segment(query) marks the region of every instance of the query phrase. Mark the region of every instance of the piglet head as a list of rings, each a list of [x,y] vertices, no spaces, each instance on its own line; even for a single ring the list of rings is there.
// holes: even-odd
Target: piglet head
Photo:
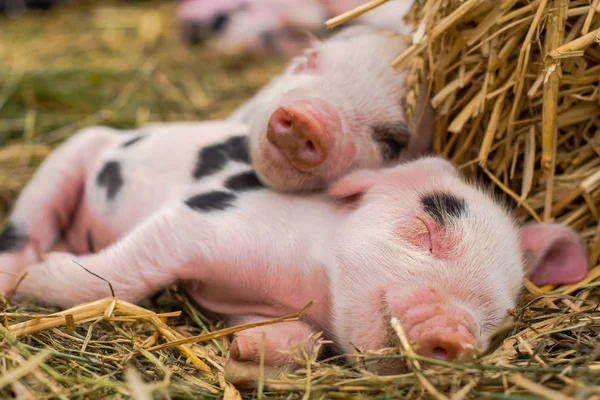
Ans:
[[[331,187],[329,193],[338,199],[338,212],[346,213],[332,244],[331,275],[334,317],[331,329],[343,351],[353,353],[356,346],[363,351],[398,345],[397,335],[391,328],[390,319],[395,317],[418,353],[431,358],[446,360],[459,360],[486,349],[488,333],[507,317],[507,310],[514,308],[528,267],[533,277],[553,276],[552,282],[564,281],[565,273],[553,274],[546,271],[566,270],[578,272],[573,279],[580,279],[587,269],[583,249],[570,232],[557,226],[540,225],[519,230],[507,212],[488,195],[462,179],[452,165],[440,158],[425,158],[378,172],[362,171],[351,174]],[[379,372],[399,372],[400,364],[386,363],[377,366]],[[531,261],[525,266],[523,253],[530,254]],[[547,239],[543,246],[540,234]]]
[[[301,191],[321,189],[354,169],[382,167],[426,150],[430,142],[432,131],[431,121],[420,127],[406,120],[401,102],[405,94],[404,72],[396,73],[388,64],[406,45],[406,41],[398,36],[368,29],[353,31],[321,43],[316,43],[301,56],[295,59],[283,75],[273,82],[269,91],[264,94],[262,103],[251,118],[250,146],[253,163],[261,180],[276,190]]]

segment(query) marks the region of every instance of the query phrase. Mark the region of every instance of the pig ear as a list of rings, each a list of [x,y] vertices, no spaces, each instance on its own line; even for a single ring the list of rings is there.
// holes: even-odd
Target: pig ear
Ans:
[[[329,187],[328,194],[333,197],[348,205],[356,205],[362,196],[376,181],[377,174],[375,172],[368,170],[363,170],[352,173],[343,178]]]
[[[316,71],[318,64],[318,50],[314,49],[307,49],[303,56],[298,57],[291,69],[291,73],[294,74],[307,73]]]
[[[524,253],[525,273],[534,284],[539,285],[552,284],[557,285],[574,283],[583,279],[588,271],[588,262],[585,248],[580,239],[574,231],[558,224],[540,223],[533,223],[520,228],[520,239],[521,247]]]

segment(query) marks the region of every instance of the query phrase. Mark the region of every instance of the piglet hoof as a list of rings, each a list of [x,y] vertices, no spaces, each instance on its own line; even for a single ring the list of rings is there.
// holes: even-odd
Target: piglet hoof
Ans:
[[[250,361],[254,360],[258,351],[258,346],[254,338],[247,336],[237,336],[233,341],[230,350],[230,358],[236,361]]]
[[[14,295],[15,290],[19,283],[22,279],[22,274],[21,276],[10,274],[4,274],[0,273],[0,296],[10,298]]]
[[[233,384],[239,387],[250,387],[255,386],[259,379],[273,379],[278,378],[281,374],[293,370],[292,366],[275,366],[269,365],[269,360],[264,360],[262,370],[260,364],[260,353],[259,346],[253,337],[247,336],[238,336],[233,340],[230,350],[230,357],[225,366],[225,378]]]
[[[26,275],[27,263],[28,261],[25,254],[21,253],[5,253],[0,255],[0,295],[9,298],[13,296],[15,290]]]
[[[260,379],[264,380],[271,379],[275,379],[279,377],[284,373],[289,371],[286,368],[263,365],[262,374],[260,363],[248,361],[249,362],[242,362],[234,360],[230,358],[225,365],[225,379],[237,387],[254,387]]]

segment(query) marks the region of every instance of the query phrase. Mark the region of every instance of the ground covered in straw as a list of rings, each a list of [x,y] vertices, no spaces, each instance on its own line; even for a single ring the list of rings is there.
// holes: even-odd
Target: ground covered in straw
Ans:
[[[511,311],[515,322],[499,329],[491,352],[472,362],[461,364],[435,362],[434,368],[423,369],[423,359],[413,354],[410,347],[358,355],[357,362],[332,359],[319,362],[305,354],[305,368],[280,379],[261,381],[257,388],[238,391],[224,380],[221,373],[230,341],[217,317],[203,315],[175,286],[138,307],[108,298],[56,318],[39,318],[57,311],[0,298],[0,398],[16,397],[25,399],[152,398],[421,398],[576,399],[600,398],[599,283],[594,274],[576,286],[542,289],[529,286],[519,309]],[[198,49],[183,49],[174,31],[172,2],[143,2],[85,3],[15,20],[0,19],[0,217],[4,216],[37,165],[52,148],[81,127],[96,123],[128,128],[153,121],[221,118],[248,98],[282,67],[278,59],[226,59]],[[546,213],[578,229],[594,254],[596,248],[598,192],[576,189],[598,169],[598,145],[590,130],[597,126],[597,72],[592,62],[567,61],[563,72],[575,83],[554,92],[545,90],[544,66],[535,60],[524,66],[517,56],[526,34],[537,41],[526,57],[539,52],[549,9],[555,2],[505,0],[491,18],[489,10],[459,15],[471,36],[455,34],[459,41],[438,44],[449,50],[434,81],[433,92],[441,113],[436,149],[465,167],[495,180],[500,190],[521,201],[522,218],[542,218]],[[556,97],[561,139],[557,150],[536,152],[548,138],[535,130],[543,112],[541,98]],[[412,371],[403,375],[379,377],[366,372],[365,364],[387,358],[406,358]],[[438,22],[451,13],[452,1],[426,1],[437,11],[423,14],[440,16],[421,32],[435,26],[431,39],[452,25]],[[589,10],[589,1],[574,1],[566,25],[566,36],[576,24],[584,28]],[[431,60],[419,45],[410,50],[414,77],[422,77]],[[556,176],[551,195],[546,190],[548,177],[537,169],[541,156]],[[518,111],[526,100],[529,114],[513,111],[502,99],[517,96]],[[47,328],[32,335],[26,320],[42,321]],[[176,347],[165,343],[196,336],[196,343]],[[514,165],[532,165],[522,173]],[[598,29],[592,17],[588,30]],[[518,73],[526,78],[521,86]],[[572,94],[570,103],[562,100]]]

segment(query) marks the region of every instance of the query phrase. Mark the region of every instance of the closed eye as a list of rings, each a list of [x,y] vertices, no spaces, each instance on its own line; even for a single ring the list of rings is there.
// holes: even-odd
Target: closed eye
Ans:
[[[396,230],[400,235],[401,239],[409,243],[422,251],[432,254],[434,250],[433,247],[433,242],[432,233],[426,223],[422,218],[417,217],[410,224],[402,223],[398,224]]]
[[[404,148],[406,143],[402,143],[392,138],[387,138],[379,140],[379,145],[382,156],[386,161],[391,161],[397,159]]]
[[[392,161],[397,159],[400,155],[402,151],[408,144],[411,136],[409,128],[404,121],[396,121],[377,125],[372,127],[372,136],[378,145],[383,159],[386,161]]]

